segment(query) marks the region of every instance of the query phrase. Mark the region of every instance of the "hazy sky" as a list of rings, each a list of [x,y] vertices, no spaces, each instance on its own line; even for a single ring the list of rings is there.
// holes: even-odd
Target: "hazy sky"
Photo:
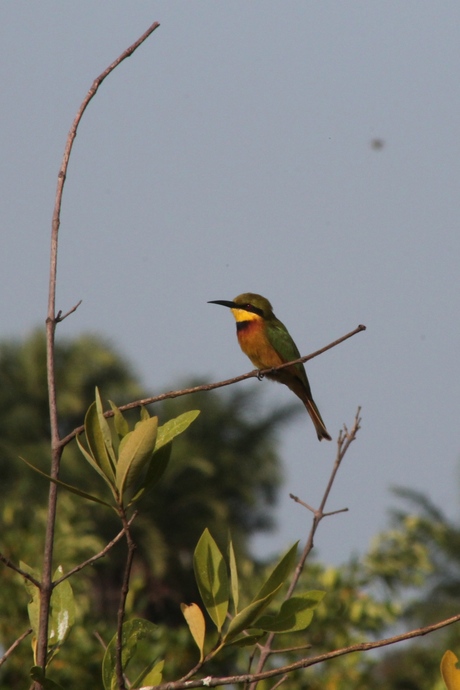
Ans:
[[[188,375],[217,381],[252,369],[237,344],[230,312],[207,302],[249,291],[265,294],[305,355],[364,323],[368,330],[311,362],[307,368],[316,401],[333,437],[344,422],[351,425],[358,405],[362,405],[362,429],[337,478],[328,508],[348,507],[351,512],[323,521],[315,544],[322,560],[336,563],[367,547],[372,536],[386,524],[391,485],[407,485],[426,493],[452,517],[458,519],[459,474],[460,234],[460,6],[459,2],[290,1],[214,2],[17,1],[0,8],[1,129],[1,338],[28,335],[46,316],[50,229],[57,175],[68,130],[79,105],[95,77],[156,19],[162,27],[106,80],[84,116],[71,159],[63,203],[58,272],[58,309],[66,311],[82,298],[81,308],[59,326],[59,337],[91,331],[105,335],[133,364],[152,395],[169,389]],[[256,540],[258,552],[268,554],[303,536],[310,516],[286,497],[291,490],[312,505],[320,501],[334,458],[336,443],[318,443],[306,412],[283,434],[282,449],[286,478],[279,514],[280,533]],[[286,388],[252,380],[238,385],[262,387],[263,399],[274,405],[293,399]]]

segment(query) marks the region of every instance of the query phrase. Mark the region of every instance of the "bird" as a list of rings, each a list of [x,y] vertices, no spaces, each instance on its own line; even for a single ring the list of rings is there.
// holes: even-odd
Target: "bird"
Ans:
[[[236,321],[237,339],[242,350],[259,370],[270,369],[301,357],[298,349],[284,324],[275,316],[272,306],[268,299],[256,293],[244,293],[235,297],[233,301],[221,300],[213,300],[208,303],[221,305],[230,308]],[[325,439],[332,440],[313,398],[303,363],[298,363],[283,369],[265,374],[268,378],[284,384],[302,400],[313,422],[319,440]]]

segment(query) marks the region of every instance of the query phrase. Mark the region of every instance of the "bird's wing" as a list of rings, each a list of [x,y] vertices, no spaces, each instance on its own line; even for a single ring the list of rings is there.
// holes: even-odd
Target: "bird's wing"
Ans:
[[[270,343],[279,355],[281,359],[286,362],[302,357],[292,338],[283,324],[279,322],[279,323],[272,324],[270,329],[267,329],[267,336]]]

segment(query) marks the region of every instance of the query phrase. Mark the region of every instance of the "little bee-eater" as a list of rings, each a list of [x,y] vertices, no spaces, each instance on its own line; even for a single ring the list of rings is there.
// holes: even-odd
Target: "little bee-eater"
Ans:
[[[236,297],[233,301],[219,300],[210,301],[209,303],[219,304],[230,308],[236,320],[237,335],[240,346],[242,350],[259,370],[270,369],[301,357],[298,349],[284,324],[276,318],[271,305],[267,299],[260,295],[252,293],[245,293]],[[313,422],[319,440],[325,439],[332,440],[330,436],[313,399],[305,369],[302,363],[296,364],[266,375],[271,379],[287,385],[303,402]]]

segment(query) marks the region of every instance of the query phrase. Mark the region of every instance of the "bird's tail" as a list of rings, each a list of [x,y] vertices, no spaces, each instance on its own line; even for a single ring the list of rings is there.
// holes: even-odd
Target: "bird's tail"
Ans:
[[[304,403],[309,414],[312,420],[316,430],[319,441],[323,439],[332,440],[328,432],[317,407],[313,399],[307,399]]]

